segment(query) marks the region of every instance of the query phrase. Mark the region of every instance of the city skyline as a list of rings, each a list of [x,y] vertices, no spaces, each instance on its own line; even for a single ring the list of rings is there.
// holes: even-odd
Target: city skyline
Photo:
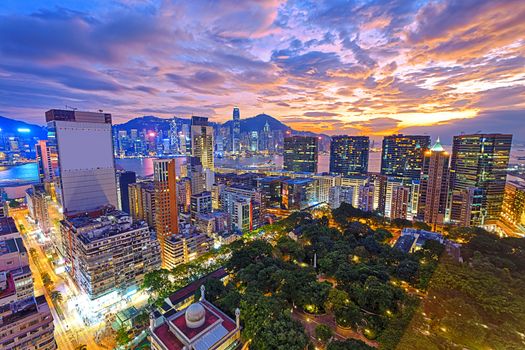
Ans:
[[[523,47],[523,25],[518,24],[524,10],[514,1],[494,1],[481,4],[471,1],[363,3],[352,7],[345,3],[263,2],[217,2],[212,5],[199,2],[173,4],[166,2],[79,3],[23,2],[7,1],[0,12],[0,52],[2,77],[0,115],[42,124],[40,111],[52,106],[61,108],[65,105],[89,111],[106,110],[114,116],[115,124],[139,115],[150,114],[166,117],[195,114],[209,117],[210,121],[223,122],[230,119],[232,106],[239,105],[243,118],[265,112],[298,130],[308,130],[330,134],[383,135],[395,133],[441,135],[445,144],[453,132],[513,132],[516,141],[522,140],[525,83]]]

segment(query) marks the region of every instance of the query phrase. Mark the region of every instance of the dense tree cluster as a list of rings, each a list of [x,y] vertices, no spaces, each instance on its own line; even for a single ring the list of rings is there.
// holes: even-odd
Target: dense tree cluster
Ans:
[[[525,327],[525,302],[521,296],[525,286],[525,239],[501,239],[478,228],[451,228],[449,238],[463,242],[462,253],[465,263],[454,262],[444,251],[444,246],[430,239],[416,253],[406,254],[388,245],[392,235],[389,230],[416,225],[403,219],[387,223],[375,213],[364,212],[344,203],[330,214],[294,213],[282,221],[263,227],[246,241],[238,241],[228,247],[224,258],[203,265],[200,261],[170,271],[160,270],[147,275],[144,285],[158,301],[223,263],[233,279],[226,285],[214,279],[206,280],[207,298],[233,317],[236,307],[241,307],[242,335],[252,349],[271,349],[302,350],[309,344],[309,339],[300,323],[292,317],[293,310],[314,314],[333,314],[339,327],[350,328],[379,343],[379,349],[420,349],[469,348],[520,349],[525,347],[522,331]],[[357,349],[370,349],[369,345],[357,340],[336,341],[330,337],[334,331],[325,326],[316,328],[314,336],[330,350]],[[295,241],[287,235],[293,230]],[[429,229],[423,224],[417,224],[420,229]],[[262,239],[252,239],[260,235]]]
[[[525,240],[516,238],[507,238],[501,239],[480,229],[461,228],[454,230],[454,235],[467,241],[462,250],[465,263],[458,263],[444,256],[436,270],[429,285],[428,297],[423,300],[400,343],[398,348],[409,349],[423,349],[461,348],[476,349],[480,348],[495,349],[525,349],[525,339],[523,333],[525,326],[525,299],[523,295],[525,288]]]

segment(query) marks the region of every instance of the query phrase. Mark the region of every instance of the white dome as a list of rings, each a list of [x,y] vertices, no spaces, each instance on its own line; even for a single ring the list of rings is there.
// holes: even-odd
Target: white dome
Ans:
[[[205,321],[205,310],[203,306],[199,303],[193,303],[195,304],[191,304],[186,310],[185,313],[185,317],[186,323],[189,328],[197,328],[203,325]]]

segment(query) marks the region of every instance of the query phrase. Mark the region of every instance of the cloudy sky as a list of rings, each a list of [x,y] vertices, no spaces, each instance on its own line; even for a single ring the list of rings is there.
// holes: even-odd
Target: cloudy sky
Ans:
[[[230,119],[233,105],[240,106],[242,118],[265,112],[298,129],[320,131],[330,134],[382,135],[400,131],[448,135],[459,132],[494,131],[513,132],[518,140],[525,140],[525,7],[522,0],[364,1],[315,0],[309,1],[252,1],[242,0],[140,1],[136,0],[44,1],[3,0],[0,9],[0,115],[42,124],[45,109],[70,106],[86,110],[102,110],[113,113],[116,123],[141,115],[174,116],[205,115],[216,121]]]

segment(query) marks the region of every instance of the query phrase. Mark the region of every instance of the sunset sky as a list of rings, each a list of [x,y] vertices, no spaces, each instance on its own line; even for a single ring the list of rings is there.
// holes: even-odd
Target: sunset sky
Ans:
[[[484,131],[513,132],[517,141],[525,140],[525,5],[523,1],[446,0],[442,1],[240,1],[140,1],[136,0],[46,1],[3,0],[0,9],[0,115],[43,124],[45,110],[70,106],[83,110],[103,110],[113,114],[115,124],[144,114],[164,117],[202,115],[221,122],[230,119],[233,105],[240,106],[242,118],[265,112],[297,129],[336,134],[384,135],[399,131],[438,134]]]

